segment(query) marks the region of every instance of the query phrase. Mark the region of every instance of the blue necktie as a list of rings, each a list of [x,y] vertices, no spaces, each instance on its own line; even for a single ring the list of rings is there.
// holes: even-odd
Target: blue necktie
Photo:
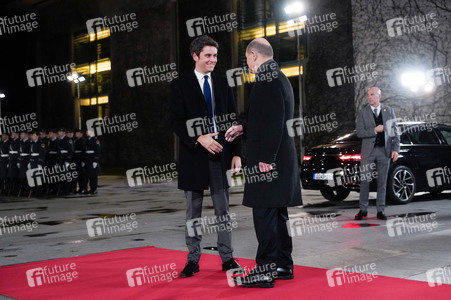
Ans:
[[[209,76],[205,74],[204,79],[204,84],[203,86],[204,96],[207,104],[208,112],[209,123],[208,126],[210,133],[214,133],[215,132],[213,118],[213,111],[212,102],[210,84],[209,86],[208,80]]]

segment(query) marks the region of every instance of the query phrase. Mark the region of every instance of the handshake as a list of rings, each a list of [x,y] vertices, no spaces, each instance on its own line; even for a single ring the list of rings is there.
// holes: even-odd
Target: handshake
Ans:
[[[226,141],[231,142],[237,137],[243,134],[243,129],[242,125],[236,125],[232,126],[226,131],[225,136]]]

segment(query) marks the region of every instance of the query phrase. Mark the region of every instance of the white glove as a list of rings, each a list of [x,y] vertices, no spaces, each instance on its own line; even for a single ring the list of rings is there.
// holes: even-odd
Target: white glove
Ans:
[[[96,168],[98,164],[95,162],[93,164],[93,168]]]
[[[81,162],[81,167],[85,167],[85,163],[83,162]]]
[[[17,168],[21,169],[20,168],[20,163],[17,163]]]
[[[27,169],[31,169],[31,164],[29,163],[28,162]]]
[[[42,169],[42,166],[40,165],[37,166],[38,169]]]

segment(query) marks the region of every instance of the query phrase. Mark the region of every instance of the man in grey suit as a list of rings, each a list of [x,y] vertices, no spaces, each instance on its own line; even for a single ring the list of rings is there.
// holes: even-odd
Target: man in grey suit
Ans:
[[[360,185],[360,196],[359,200],[360,206],[360,210],[354,219],[359,220],[367,216],[367,210],[369,202],[369,186],[372,179],[371,174],[377,174],[377,199],[376,203],[377,209],[377,218],[383,220],[387,219],[384,213],[386,194],[386,184],[390,162],[390,160],[397,161],[400,144],[400,139],[396,120],[396,116],[392,108],[380,103],[381,93],[380,89],[376,87],[370,87],[367,92],[368,106],[360,110],[357,119],[356,125],[357,137],[362,138],[361,157],[361,165],[360,170],[362,179]],[[377,173],[373,172],[377,169]]]

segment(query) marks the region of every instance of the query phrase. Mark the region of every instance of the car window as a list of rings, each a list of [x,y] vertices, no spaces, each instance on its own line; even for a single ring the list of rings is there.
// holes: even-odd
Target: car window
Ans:
[[[411,144],[411,141],[407,133],[404,132],[401,136],[400,138],[400,142],[403,144]]]
[[[451,130],[446,128],[441,128],[439,129],[441,133],[445,139],[448,145],[451,145]]]
[[[440,144],[440,143],[436,135],[433,130],[427,129],[423,128],[425,127],[420,127],[415,126],[408,128],[406,132],[407,133],[414,144]]]

